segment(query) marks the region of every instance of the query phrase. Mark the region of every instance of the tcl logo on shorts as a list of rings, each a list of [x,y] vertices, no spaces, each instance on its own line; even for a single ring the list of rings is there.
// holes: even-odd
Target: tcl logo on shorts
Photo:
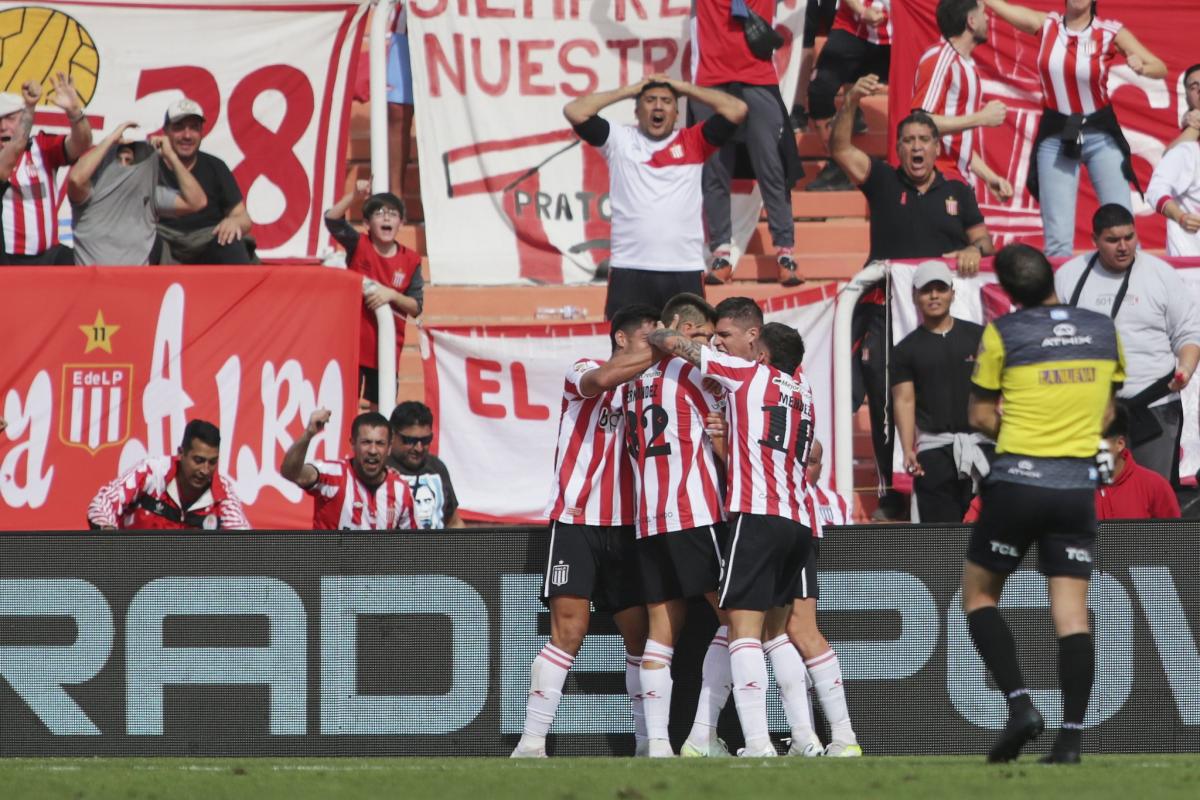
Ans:
[[[1085,549],[1067,547],[1065,549],[1068,560],[1071,560],[1088,563],[1092,562],[1091,554]]]
[[[1017,549],[1011,545],[1001,542],[992,539],[990,542],[992,552],[1011,557],[1019,557],[1019,553]]]

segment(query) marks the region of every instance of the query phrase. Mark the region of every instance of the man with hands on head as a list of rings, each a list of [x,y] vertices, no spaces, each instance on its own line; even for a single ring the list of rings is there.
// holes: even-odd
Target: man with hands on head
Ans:
[[[582,140],[599,150],[609,166],[612,215],[610,270],[605,316],[609,320],[619,308],[636,303],[646,303],[660,310],[670,298],[684,291],[703,296],[705,233],[702,212],[702,171],[705,161],[732,137],[747,113],[746,103],[722,91],[704,88],[657,73],[625,87],[580,97],[564,106],[564,114]],[[701,123],[676,131],[679,96],[704,102],[717,112]],[[626,99],[635,99],[636,126],[611,124],[598,113],[605,108]]]
[[[149,143],[133,141],[134,162],[128,166],[117,158],[117,145],[124,140],[129,129],[138,127],[136,122],[126,122],[119,125],[93,148],[81,156],[67,178],[67,193],[73,211],[76,263],[80,265],[148,265],[155,239],[157,222],[160,217],[197,212],[206,206],[207,198],[202,188],[176,155],[168,137],[153,136]],[[177,178],[180,189],[176,190],[160,185],[159,176],[164,162]]]
[[[16,265],[74,264],[72,250],[57,241],[57,192],[42,189],[54,186],[57,169],[74,163],[92,144],[92,131],[71,76],[60,72],[50,77],[51,102],[65,113],[70,124],[68,135],[32,134],[35,107],[41,98],[42,86],[34,81],[24,81],[20,95],[0,92],[0,183],[8,183],[7,191],[0,192],[0,218],[3,234],[3,247],[0,262]]]
[[[306,491],[314,498],[313,530],[384,530],[416,528],[413,497],[407,481],[386,463],[391,447],[392,432],[388,420],[377,412],[361,413],[352,421],[349,441],[351,455],[337,461],[305,461],[311,441],[323,432],[332,415],[328,409],[318,409],[311,414],[306,430],[289,447],[280,466],[280,475]]]

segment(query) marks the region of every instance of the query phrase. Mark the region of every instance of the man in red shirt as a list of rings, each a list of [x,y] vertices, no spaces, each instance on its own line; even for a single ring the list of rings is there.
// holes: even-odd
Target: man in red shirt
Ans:
[[[407,318],[420,316],[423,306],[423,281],[420,255],[397,241],[399,230],[404,221],[405,211],[403,202],[393,194],[385,192],[367,196],[371,183],[367,180],[358,180],[353,191],[348,192],[325,213],[326,226],[332,236],[345,248],[347,268],[371,279],[375,285],[364,297],[360,329],[360,398],[365,398],[372,410],[376,410],[380,388],[378,384],[378,325],[374,311],[385,305],[390,306],[394,314],[396,333],[396,356],[398,361],[403,345]],[[367,226],[366,232],[360,232],[344,220],[347,210],[356,198],[363,199],[362,214]],[[383,388],[395,396],[395,386]]]
[[[52,103],[64,112],[70,125],[69,135],[32,134],[33,116],[42,92],[42,86],[34,81],[25,81],[20,96],[0,92],[0,184],[7,184],[0,193],[0,228],[3,240],[0,262],[14,265],[75,264],[72,249],[59,244],[57,236],[57,195],[55,189],[55,176],[59,168],[72,164],[92,145],[92,131],[71,77],[62,72],[50,77]]]
[[[390,452],[392,435],[389,421],[376,411],[359,414],[351,424],[350,444],[352,455],[337,461],[321,461],[305,462],[310,443],[325,428],[332,415],[328,409],[317,409],[311,416],[305,431],[289,447],[280,466],[280,475],[298,485],[314,498],[313,530],[387,530],[416,528],[413,497],[406,479],[386,464]]]
[[[231,481],[218,473],[220,434],[216,426],[203,420],[192,420],[186,426],[178,455],[149,458],[101,488],[87,509],[88,525],[94,529],[199,529],[206,530],[251,528],[239,499],[234,493]]]

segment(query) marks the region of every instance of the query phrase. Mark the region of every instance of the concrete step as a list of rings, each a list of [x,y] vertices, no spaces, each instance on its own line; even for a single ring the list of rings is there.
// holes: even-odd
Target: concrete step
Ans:
[[[795,256],[799,274],[808,280],[846,280],[861,271],[864,264],[866,250],[855,253],[830,253],[815,255],[800,253]],[[735,268],[734,277],[736,281],[754,281],[775,283],[778,279],[778,267],[774,255],[764,254],[742,255]]]
[[[864,259],[869,250],[869,223],[864,219],[829,219],[831,220],[794,222],[795,249],[805,255],[815,257],[827,254],[850,253],[861,253]],[[775,253],[767,222],[759,222],[746,247],[746,254]]]
[[[868,210],[866,199],[860,191],[822,192],[808,192],[798,188],[791,193],[793,217],[798,220],[845,218],[867,219]]]

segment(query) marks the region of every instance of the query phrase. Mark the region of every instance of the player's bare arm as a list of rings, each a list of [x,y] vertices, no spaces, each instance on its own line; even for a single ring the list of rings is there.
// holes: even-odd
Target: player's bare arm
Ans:
[[[972,392],[970,396],[968,408],[968,419],[970,426],[994,440],[998,437],[1001,421],[998,405],[998,397],[984,397]]]
[[[317,481],[319,476],[315,467],[305,462],[305,458],[312,439],[324,430],[331,417],[331,412],[326,409],[317,409],[311,416],[305,431],[289,447],[280,466],[280,475],[304,489],[311,488]]]
[[[617,353],[605,363],[583,375],[580,381],[580,392],[587,397],[593,397],[605,391],[611,390],[636,377],[651,365],[653,358],[653,351],[649,346],[638,349],[625,350]]]
[[[650,333],[648,339],[652,346],[665,353],[679,357],[698,367],[701,363],[702,346],[679,332],[670,328],[661,328]]]

